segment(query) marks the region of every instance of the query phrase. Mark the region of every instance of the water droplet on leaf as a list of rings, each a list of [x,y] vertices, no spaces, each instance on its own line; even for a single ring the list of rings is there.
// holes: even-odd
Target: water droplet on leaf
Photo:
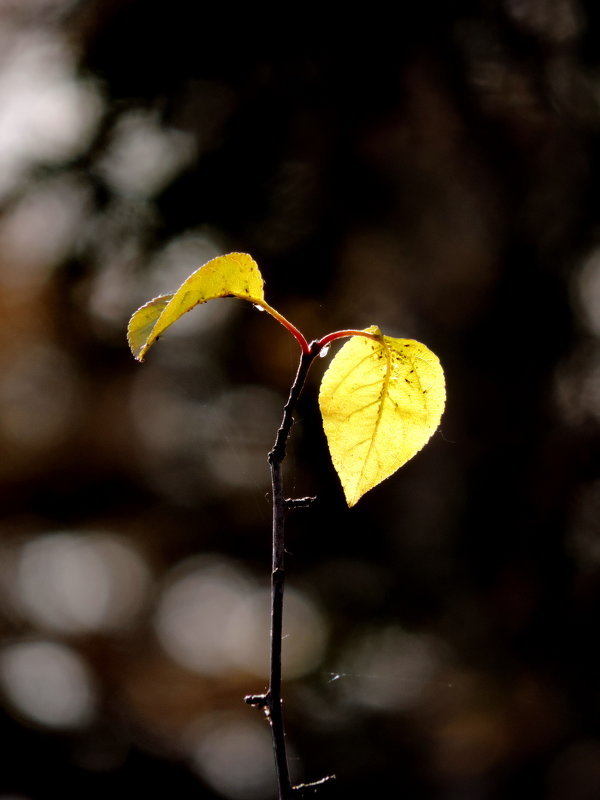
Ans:
[[[257,304],[253,304],[253,307],[257,310],[261,312],[263,312],[265,309],[261,306]]]
[[[330,348],[330,344],[328,344],[321,348],[319,352],[319,357],[322,358],[326,357],[328,353]]]

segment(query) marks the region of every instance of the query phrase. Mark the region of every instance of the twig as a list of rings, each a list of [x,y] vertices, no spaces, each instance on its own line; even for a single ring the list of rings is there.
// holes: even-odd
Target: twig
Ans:
[[[281,661],[283,600],[285,576],[284,559],[284,523],[286,507],[282,482],[282,463],[285,457],[287,441],[293,422],[292,413],[302,389],[314,355],[310,352],[302,353],[296,375],[283,414],[283,418],[276,437],[275,443],[268,457],[271,473],[273,504],[271,602],[271,642],[270,683],[267,695],[280,800],[287,800],[293,795],[288,768],[281,694]]]
[[[309,497],[295,498],[286,498],[284,502],[286,510],[293,510],[307,508],[311,506],[315,502],[317,498],[313,496],[307,496]]]
[[[286,510],[305,507],[312,503],[314,498],[289,499],[284,497],[282,477],[282,463],[285,457],[287,441],[293,424],[293,411],[303,388],[309,368],[321,348],[314,341],[307,350],[302,352],[297,372],[284,408],[282,421],[277,433],[274,445],[268,456],[271,474],[273,505],[271,599],[271,640],[269,688],[265,694],[247,696],[244,702],[264,710],[270,720],[279,794],[279,800],[289,800],[293,797],[304,796],[305,785],[293,787],[290,780],[283,719],[281,690],[282,670],[281,665],[283,602],[285,577],[284,558],[284,523]],[[332,778],[325,778],[313,786],[327,782]]]

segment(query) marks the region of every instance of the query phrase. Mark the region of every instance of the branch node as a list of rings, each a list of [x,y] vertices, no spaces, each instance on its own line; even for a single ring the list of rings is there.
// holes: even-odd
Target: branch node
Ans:
[[[300,798],[325,794],[329,788],[332,788],[336,779],[336,774],[325,777],[317,781],[306,783],[296,785],[292,787],[292,792]],[[323,788],[324,792],[321,791]]]
[[[286,509],[291,510],[307,508],[311,506],[315,502],[317,498],[314,496],[306,496],[308,497],[294,498],[286,498],[284,501]]]
[[[269,707],[269,697],[268,692],[264,694],[253,695],[246,695],[244,698],[244,702],[250,706],[255,707],[259,709],[264,709]]]

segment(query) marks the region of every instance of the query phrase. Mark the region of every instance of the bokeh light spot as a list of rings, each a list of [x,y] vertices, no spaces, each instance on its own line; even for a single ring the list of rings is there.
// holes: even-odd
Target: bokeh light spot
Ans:
[[[139,554],[126,542],[111,534],[99,533],[81,534],[55,533],[33,539],[24,546],[17,565],[16,585],[17,603],[30,621],[41,628],[69,634],[118,630],[130,625],[142,608],[149,589],[149,573]]]
[[[580,273],[578,274],[576,284],[576,296],[581,308],[583,318],[589,330],[596,336],[600,336],[600,249],[595,249],[587,258]]]
[[[52,32],[36,30],[1,42],[5,45],[0,74],[0,198],[9,192],[34,164],[59,162],[74,157],[86,147],[99,121],[102,111],[102,102],[95,83],[78,81],[75,76],[74,56],[64,39]]]
[[[275,785],[271,739],[268,726],[257,721],[236,715],[223,713],[208,716],[199,722],[189,736],[189,749],[194,767],[202,778],[219,793],[233,800],[256,800],[275,796]]]
[[[270,617],[268,589],[257,589],[254,581],[239,568],[217,557],[191,561],[179,567],[167,585],[159,601],[155,623],[158,636],[164,648],[173,659],[190,669],[208,675],[229,672],[245,672],[264,678],[268,673]],[[283,667],[287,678],[298,678],[321,664],[327,638],[327,629],[322,614],[307,596],[294,589],[287,589],[285,600],[283,655]]]
[[[322,614],[312,600],[302,592],[288,587],[285,594],[284,624],[282,648],[282,663],[286,679],[299,678],[319,666],[323,657],[327,640],[327,628]],[[245,598],[231,617],[226,633],[232,658],[240,667],[252,672],[259,678],[268,675],[270,613],[269,608],[270,598],[268,590],[259,590]]]
[[[135,110],[122,115],[115,127],[108,151],[99,165],[99,170],[110,186],[119,193],[125,195],[129,194],[150,197],[159,192],[191,160],[195,151],[193,137],[181,131],[161,127],[157,116],[147,111]]]
[[[168,580],[159,602],[156,614],[155,624],[158,637],[165,650],[173,659],[189,669],[208,675],[217,674],[232,668],[231,650],[229,638],[224,632],[228,629],[232,616],[252,591],[253,585],[250,579],[235,566],[217,558],[207,558],[190,561],[180,566]]]
[[[12,707],[31,722],[54,728],[70,728],[84,726],[92,720],[95,702],[91,677],[85,664],[73,650],[63,645],[48,641],[39,640],[15,643],[4,648],[0,655],[0,683],[7,699]]]
[[[0,249],[3,261],[3,268],[0,272],[0,284],[10,289],[29,291],[37,289],[49,277],[49,270],[63,259],[77,240],[77,236],[83,225],[88,207],[89,196],[84,185],[75,178],[68,176],[39,182],[28,191],[0,221]]]

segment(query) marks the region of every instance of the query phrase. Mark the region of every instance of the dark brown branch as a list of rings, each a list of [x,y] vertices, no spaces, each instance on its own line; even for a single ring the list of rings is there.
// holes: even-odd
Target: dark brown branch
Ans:
[[[281,686],[282,676],[281,661],[285,568],[284,523],[286,510],[308,507],[316,499],[311,497],[292,499],[283,497],[282,464],[285,457],[287,441],[293,424],[293,412],[303,387],[309,368],[321,348],[312,343],[307,352],[302,352],[297,372],[284,409],[282,421],[277,433],[274,445],[268,456],[271,474],[273,506],[272,535],[271,618],[270,686],[265,694],[246,696],[245,702],[263,710],[268,715],[271,727],[279,796],[279,800],[289,800],[293,797],[304,797],[307,790],[312,794],[318,790],[318,786],[332,780],[328,777],[314,784],[292,787],[289,773],[282,706]]]
[[[289,800],[292,795],[292,790],[287,759],[282,707],[281,686],[281,657],[284,585],[285,581],[284,554],[284,524],[287,502],[283,495],[282,472],[282,463],[285,457],[287,441],[293,422],[292,414],[303,387],[310,366],[316,354],[310,351],[302,354],[298,368],[283,414],[283,418],[273,447],[268,456],[271,472],[273,504],[271,601],[271,643],[270,682],[267,694],[269,719],[271,726],[280,800]]]

